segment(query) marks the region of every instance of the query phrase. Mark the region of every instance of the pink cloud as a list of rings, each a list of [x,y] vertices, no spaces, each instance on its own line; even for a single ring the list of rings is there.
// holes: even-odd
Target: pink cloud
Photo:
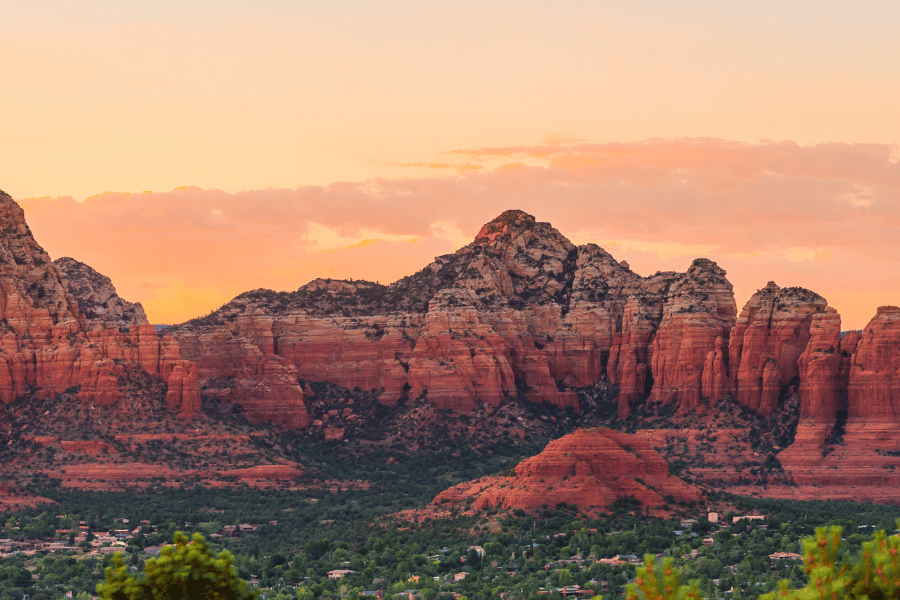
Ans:
[[[364,278],[389,282],[425,266],[435,255],[456,249],[442,232],[449,225],[469,240],[484,223],[508,208],[521,208],[581,241],[585,234],[600,245],[623,242],[607,249],[640,272],[686,268],[692,256],[641,250],[640,242],[709,247],[705,254],[724,265],[736,287],[739,306],[770,278],[782,285],[805,285],[826,296],[832,288],[848,307],[837,306],[848,324],[862,326],[876,307],[851,307],[847,290],[857,288],[868,298],[900,295],[900,165],[893,159],[897,148],[884,144],[823,144],[811,146],[767,141],[754,144],[704,138],[601,144],[563,141],[538,145],[462,150],[455,154],[508,162],[506,166],[490,169],[457,170],[456,174],[332,183],[328,185],[251,190],[235,193],[189,187],[162,193],[104,193],[80,203],[68,198],[20,200],[35,235],[54,257],[70,255],[111,276],[126,298],[138,300],[150,293],[154,308],[169,321],[196,316],[185,312],[210,301],[220,304],[238,292],[258,287],[293,290],[316,276]],[[375,243],[323,253],[314,230],[322,225],[349,239],[377,238]],[[399,236],[418,236],[419,242],[388,242]],[[184,303],[192,289],[200,300]]]

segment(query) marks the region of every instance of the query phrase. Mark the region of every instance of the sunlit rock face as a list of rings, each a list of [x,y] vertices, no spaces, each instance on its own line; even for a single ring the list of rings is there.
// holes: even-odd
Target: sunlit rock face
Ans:
[[[199,411],[200,403],[194,368],[181,358],[174,338],[159,338],[153,326],[147,324],[143,309],[118,297],[110,281],[89,267],[72,259],[62,259],[56,265],[33,237],[21,209],[8,195],[0,193],[0,349],[0,402],[10,403],[30,389],[45,395],[54,395],[79,386],[79,399],[101,406],[113,406],[120,400],[123,375],[127,366],[133,364],[169,384],[167,403],[172,411],[184,418],[191,418]]]
[[[676,403],[684,412],[729,389],[724,344],[736,316],[733,292],[723,270],[709,260],[697,259],[686,273],[659,273],[643,278],[594,244],[576,247],[553,227],[521,211],[510,210],[483,226],[471,244],[439,258],[417,273],[388,286],[362,281],[316,280],[291,293],[256,290],[242,294],[211,315],[170,329],[184,358],[197,363],[199,384],[224,401],[247,404],[254,419],[276,420],[300,410],[303,394],[291,384],[299,379],[331,382],[345,387],[383,390],[379,401],[390,406],[405,398],[425,397],[436,406],[466,412],[482,403],[495,404],[524,396],[533,402],[546,402],[578,412],[581,408],[574,390],[607,378],[619,386],[620,413],[626,414],[653,391],[655,401]],[[208,383],[229,378],[229,385],[213,387]]]

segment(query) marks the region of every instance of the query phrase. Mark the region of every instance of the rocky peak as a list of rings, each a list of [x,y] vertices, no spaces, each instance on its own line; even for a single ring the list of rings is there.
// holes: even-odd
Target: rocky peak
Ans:
[[[575,246],[549,223],[536,221],[534,217],[520,210],[508,210],[483,226],[472,243],[456,252],[456,256],[462,260],[462,277],[457,278],[455,287],[488,290],[511,301],[568,303],[567,291],[571,287],[574,276],[577,254]]]
[[[505,211],[500,215],[483,226],[475,238],[475,242],[488,243],[493,242],[496,238],[512,231],[519,231],[529,229],[535,225],[536,221],[535,217],[520,210],[514,209]]]
[[[864,329],[853,354],[849,382],[849,402],[848,419],[853,420],[882,420],[895,423],[900,417],[900,306],[881,306]]]
[[[132,325],[140,325],[149,323],[141,303],[131,303],[119,297],[109,277],[104,276],[86,264],[68,257],[62,257],[52,263],[58,268],[67,291],[73,295],[86,319],[86,324],[89,329],[95,326],[110,325],[127,331]]]
[[[44,310],[53,323],[77,317],[77,307],[70,301],[49,256],[35,240],[25,220],[24,211],[11,197],[4,193],[0,193],[0,280],[6,300],[0,308],[0,318],[11,319],[25,326],[28,319],[21,320],[25,314],[36,310]],[[40,318],[36,313],[32,318]]]
[[[483,226],[471,244],[457,252],[463,252],[475,245],[490,245],[498,252],[509,258],[523,251],[536,259],[541,251],[552,255],[567,254],[575,249],[574,245],[549,223],[539,222],[531,215],[519,210],[508,210]]]
[[[619,301],[624,305],[624,297],[636,294],[643,287],[644,279],[632,272],[624,261],[619,262],[606,251],[595,244],[586,244],[577,248],[577,254],[571,300],[607,303],[611,301]]]
[[[726,272],[713,261],[703,258],[698,258],[693,261],[687,272],[677,278],[668,292],[667,311],[672,315],[679,313],[697,313],[714,317],[728,323],[729,328],[733,323],[737,313],[732,284],[726,279]]]

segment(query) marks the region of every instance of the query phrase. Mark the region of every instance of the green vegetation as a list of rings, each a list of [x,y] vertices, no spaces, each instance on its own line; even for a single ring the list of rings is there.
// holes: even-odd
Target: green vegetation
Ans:
[[[760,596],[761,600],[774,600],[778,598],[791,600],[827,599],[838,600],[887,599],[900,597],[900,535],[889,536],[881,529],[863,543],[861,552],[852,558],[845,552],[841,552],[844,543],[840,526],[817,528],[815,537],[803,540],[804,553],[803,560],[807,583],[801,587],[786,579],[779,581],[778,590]],[[697,588],[698,580],[692,580],[686,585],[682,583],[684,574],[669,557],[657,564],[655,556],[647,554],[644,565],[637,569],[634,583],[628,585],[626,600],[672,600],[703,599]]]
[[[145,563],[143,575],[137,578],[128,574],[128,568],[118,554],[114,555],[111,566],[106,568],[106,582],[97,586],[97,590],[102,600],[148,600],[152,599],[183,600],[254,600],[260,595],[258,590],[248,588],[247,583],[238,577],[231,554],[225,550],[214,556],[202,535],[195,533],[191,541],[180,532],[176,532],[172,545],[166,545],[161,549],[159,558],[152,558]]]
[[[577,586],[586,594],[623,599],[644,554],[656,555],[656,565],[669,564],[681,572],[683,583],[692,582],[702,597],[746,600],[779,590],[779,580],[788,580],[788,589],[804,588],[808,580],[801,560],[775,553],[800,553],[802,540],[821,526],[842,526],[845,534],[838,552],[841,559],[862,552],[875,529],[893,529],[900,507],[830,502],[800,502],[713,498],[714,503],[733,502],[734,511],[719,523],[709,523],[704,507],[671,505],[679,517],[667,519],[650,517],[627,499],[617,502],[603,518],[590,518],[574,506],[547,507],[536,514],[492,509],[484,513],[413,522],[390,513],[411,506],[422,506],[426,484],[404,496],[381,489],[284,491],[220,490],[199,487],[161,488],[139,493],[100,493],[68,491],[54,486],[35,490],[59,502],[59,506],[0,514],[0,539],[55,539],[76,546],[61,550],[33,549],[0,557],[0,600],[52,600],[94,593],[106,566],[117,579],[133,577],[136,582],[177,531],[203,535],[206,558],[229,551],[235,575],[268,600],[360,600],[364,591],[382,590],[386,598],[408,597],[408,589],[423,600],[451,600],[458,593],[471,600],[504,597],[556,600],[559,588]],[[117,528],[137,532],[111,542],[108,532]],[[731,522],[733,516],[751,514],[766,515],[764,520]],[[84,543],[73,539],[83,520],[87,534]],[[120,564],[103,547],[121,552]],[[101,546],[84,555],[80,547]]]

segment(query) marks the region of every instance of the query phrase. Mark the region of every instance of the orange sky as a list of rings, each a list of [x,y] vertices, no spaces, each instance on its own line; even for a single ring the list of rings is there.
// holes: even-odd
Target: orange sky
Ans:
[[[97,0],[76,4],[51,0],[7,6],[0,24],[0,187],[22,202],[37,238],[54,257],[70,255],[111,276],[125,298],[142,301],[155,322],[177,321],[207,312],[241,291],[256,287],[293,289],[315,276],[351,276],[390,281],[469,241],[481,224],[507,208],[523,208],[578,242],[595,241],[645,275],[659,269],[684,270],[695,255],[710,256],[728,270],[740,305],[767,281],[811,287],[841,311],[847,327],[862,327],[879,304],[900,304],[897,224],[900,123],[900,58],[894,38],[900,27],[900,3],[894,2],[665,0],[441,2],[394,0],[159,2],[145,5]]]

